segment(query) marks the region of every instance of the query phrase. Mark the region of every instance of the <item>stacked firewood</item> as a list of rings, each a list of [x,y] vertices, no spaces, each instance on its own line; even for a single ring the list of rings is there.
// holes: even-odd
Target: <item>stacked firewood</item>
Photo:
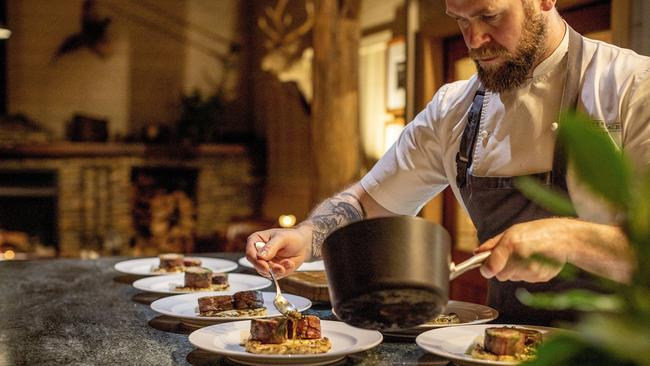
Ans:
[[[196,225],[194,204],[185,192],[179,190],[166,194],[158,194],[153,197],[151,201],[151,221],[150,226],[151,240],[158,249],[163,252],[186,252],[190,251],[194,244],[194,236]]]
[[[192,199],[182,190],[176,190],[169,192],[162,188],[156,186],[155,181],[149,178],[137,179],[140,181],[134,199],[133,219],[136,233],[134,255],[152,255],[165,252],[173,252],[177,253],[190,252],[194,246],[196,228],[195,205]]]

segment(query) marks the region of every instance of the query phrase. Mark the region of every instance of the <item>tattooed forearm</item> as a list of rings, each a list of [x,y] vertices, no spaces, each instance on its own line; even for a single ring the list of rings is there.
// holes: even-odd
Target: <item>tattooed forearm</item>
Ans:
[[[311,253],[313,257],[320,257],[323,243],[326,237],[335,230],[350,223],[362,220],[366,216],[358,198],[349,192],[343,192],[325,201],[314,210],[307,221],[313,225],[312,247]]]

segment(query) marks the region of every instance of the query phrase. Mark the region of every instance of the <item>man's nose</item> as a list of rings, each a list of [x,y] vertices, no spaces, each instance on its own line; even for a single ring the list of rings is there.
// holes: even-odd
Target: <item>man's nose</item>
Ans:
[[[466,34],[466,38],[465,40],[469,49],[477,49],[490,41],[490,36],[480,24],[473,23],[475,24],[471,24],[467,27]]]

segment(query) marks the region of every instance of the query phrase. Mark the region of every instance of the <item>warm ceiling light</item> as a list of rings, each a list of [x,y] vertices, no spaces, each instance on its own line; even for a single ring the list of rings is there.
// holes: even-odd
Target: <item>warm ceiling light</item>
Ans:
[[[290,215],[283,215],[279,216],[278,221],[280,226],[286,228],[294,226],[296,222],[296,218],[294,215],[288,214]]]
[[[11,260],[15,258],[15,252],[12,250],[8,250],[4,252],[4,259],[9,260]]]
[[[6,39],[10,38],[11,34],[11,32],[9,29],[2,26],[0,26],[0,39]]]

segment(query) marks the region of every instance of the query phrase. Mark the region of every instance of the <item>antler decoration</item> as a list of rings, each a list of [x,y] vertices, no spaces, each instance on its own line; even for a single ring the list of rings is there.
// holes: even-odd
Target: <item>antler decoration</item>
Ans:
[[[289,13],[285,14],[286,7],[289,0],[278,0],[274,8],[268,7],[265,8],[265,16],[258,18],[258,26],[268,38],[265,43],[266,48],[270,49],[287,44],[291,44],[310,31],[314,23],[314,5],[313,0],[305,0],[306,19],[302,24],[293,29],[289,30],[294,20]]]

